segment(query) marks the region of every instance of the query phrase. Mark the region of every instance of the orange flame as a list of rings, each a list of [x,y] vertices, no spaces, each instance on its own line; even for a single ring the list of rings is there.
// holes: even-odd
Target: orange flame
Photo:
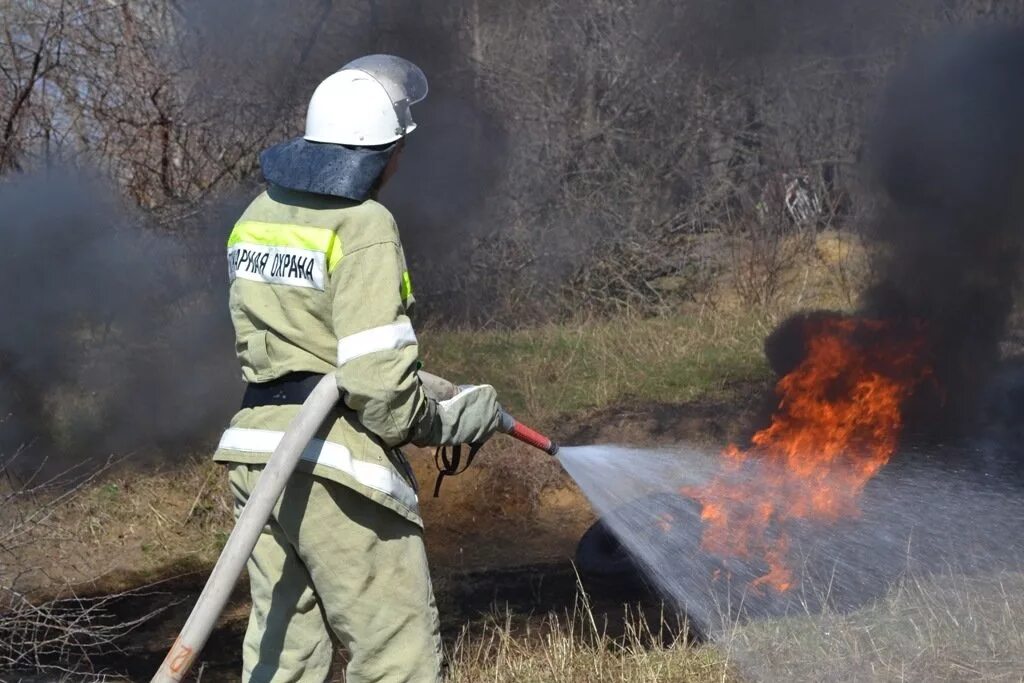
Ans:
[[[702,505],[703,533],[701,548],[722,558],[740,558],[764,561],[769,571],[751,584],[786,592],[794,582],[789,555],[791,526],[797,521],[830,521],[858,515],[858,498],[866,483],[888,462],[896,447],[902,425],[901,406],[919,383],[932,374],[925,358],[925,337],[922,324],[900,326],[884,321],[836,317],[808,319],[802,323],[806,353],[801,363],[777,382],[778,406],[768,427],[753,435],[751,448],[743,450],[731,444],[724,452],[719,471],[708,484],[682,490]]]

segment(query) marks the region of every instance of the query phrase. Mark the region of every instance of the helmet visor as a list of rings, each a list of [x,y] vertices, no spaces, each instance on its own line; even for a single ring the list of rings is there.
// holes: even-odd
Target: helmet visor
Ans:
[[[428,91],[427,80],[422,70],[412,62],[396,56],[383,54],[376,54],[359,58],[345,65],[342,70],[357,70],[367,74],[381,84],[390,98],[400,126],[400,134],[404,135],[416,128],[410,110],[410,106],[424,99]]]
[[[404,103],[411,105],[421,101],[426,97],[428,90],[427,80],[422,70],[410,61],[393,55],[377,54],[362,57],[345,64],[342,70],[359,70],[370,75],[384,87],[394,104]]]

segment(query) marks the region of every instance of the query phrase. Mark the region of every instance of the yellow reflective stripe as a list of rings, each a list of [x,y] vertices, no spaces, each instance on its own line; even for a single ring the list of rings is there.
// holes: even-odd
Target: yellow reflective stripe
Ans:
[[[403,271],[400,289],[401,298],[403,302],[407,301],[412,295],[412,287],[410,275],[408,271]]]
[[[297,248],[320,252],[326,255],[328,272],[333,271],[343,256],[340,240],[335,232],[327,228],[263,222],[248,220],[238,222],[230,234],[227,244],[229,249],[236,244],[245,243],[258,245]]]

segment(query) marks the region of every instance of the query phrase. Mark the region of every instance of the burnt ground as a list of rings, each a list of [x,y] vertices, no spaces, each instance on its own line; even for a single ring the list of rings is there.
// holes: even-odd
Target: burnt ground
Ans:
[[[426,538],[445,639],[450,646],[464,629],[479,629],[499,615],[536,633],[547,613],[569,613],[578,605],[580,580],[572,561],[578,539],[595,520],[588,504],[554,460],[503,438],[490,443],[470,472],[445,482],[440,498],[429,497],[433,482],[431,452],[409,454],[421,484],[421,505],[426,524]],[[543,425],[566,444],[621,443],[640,445],[665,445],[682,442],[723,444],[744,437],[761,409],[762,386],[757,385],[747,394],[753,397],[740,405],[719,403],[633,405],[564,419],[560,425]],[[209,569],[185,562],[171,564],[162,571],[137,574],[126,567],[76,592],[80,595],[108,594],[165,577],[154,585],[127,594],[112,604],[114,616],[125,621],[153,612],[158,614],[133,632],[116,653],[92,659],[93,670],[146,681],[166,652],[203,586]],[[662,600],[639,581],[622,583],[586,579],[582,581],[597,623],[615,637],[623,632],[627,604],[647,615],[651,631],[671,640],[681,631],[681,614],[668,619]],[[194,671],[205,680],[236,680],[242,637],[248,612],[247,587],[244,577]]]

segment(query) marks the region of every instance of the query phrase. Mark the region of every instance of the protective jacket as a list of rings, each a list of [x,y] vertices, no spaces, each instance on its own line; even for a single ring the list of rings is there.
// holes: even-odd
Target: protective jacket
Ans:
[[[418,342],[408,315],[414,300],[411,283],[395,222],[387,209],[373,199],[359,202],[324,195],[296,192],[273,185],[251,203],[232,230],[228,241],[229,305],[236,336],[236,350],[246,382],[266,383],[296,372],[335,373],[343,399],[337,411],[302,455],[299,468],[349,487],[420,525],[414,477],[398,447],[406,443],[429,444],[475,443],[486,439],[497,425],[499,411],[493,387],[476,386],[447,401],[436,402],[426,396],[418,378]],[[224,433],[214,457],[217,461],[253,464],[266,463],[299,405],[263,405],[239,410]]]

